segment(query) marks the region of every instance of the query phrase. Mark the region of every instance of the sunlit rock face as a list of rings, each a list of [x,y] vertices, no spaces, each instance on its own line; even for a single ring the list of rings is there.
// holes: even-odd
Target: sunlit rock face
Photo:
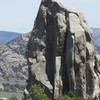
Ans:
[[[42,0],[35,22],[34,27],[31,33],[31,36],[28,43],[26,54],[27,59],[29,66],[29,76],[27,88],[29,89],[32,84],[38,84],[42,86],[47,94],[48,94],[49,98],[53,98],[57,99],[60,95],[65,94],[71,90],[75,93],[77,97],[81,98],[85,98],[89,96],[96,97],[98,98],[100,91],[100,79],[99,81],[100,73],[100,65],[98,61],[97,56],[95,56],[95,52],[93,40],[93,33],[89,26],[84,18],[83,14],[80,11],[71,9],[64,8],[62,4],[59,3],[55,0]]]

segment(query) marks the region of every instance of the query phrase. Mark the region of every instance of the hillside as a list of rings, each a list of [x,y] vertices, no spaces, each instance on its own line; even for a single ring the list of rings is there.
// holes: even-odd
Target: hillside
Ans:
[[[21,35],[15,39],[10,41],[6,44],[4,44],[0,45],[0,70],[1,68],[0,72],[3,78],[9,76],[9,78],[13,76],[17,78],[23,78],[21,77],[25,78],[25,72],[21,71],[25,68],[23,67],[27,67],[27,62],[25,58],[25,54],[26,48],[28,42],[29,36],[31,34],[23,34]]]
[[[30,35],[28,32],[27,34],[23,34],[18,37],[17,38],[10,41],[6,44],[1,44],[0,47],[0,84],[1,88],[0,86],[0,91],[4,91],[7,92],[5,91],[12,92],[18,92],[19,90],[19,92],[24,90],[25,89],[26,81],[26,80],[28,76],[27,66],[27,62],[25,58],[25,53],[28,41]]]
[[[20,35],[19,33],[13,32],[1,31],[0,32],[0,44],[4,44],[13,39],[14,39]]]
[[[7,46],[13,51],[20,55],[26,56],[25,55],[27,45],[30,35],[30,33],[26,33],[28,34],[22,34],[18,37],[6,43]]]
[[[96,50],[98,54],[99,53],[100,55],[100,46],[96,46]]]

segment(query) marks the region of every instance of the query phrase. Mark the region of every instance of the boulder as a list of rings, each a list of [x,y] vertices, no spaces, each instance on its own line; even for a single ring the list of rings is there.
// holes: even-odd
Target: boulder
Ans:
[[[55,0],[42,0],[35,22],[34,27],[31,33],[31,36],[28,43],[26,52],[26,56],[29,66],[29,77],[27,86],[28,90],[32,84],[38,84],[42,86],[45,90],[49,97],[53,98],[51,99],[56,99],[60,96],[67,93],[71,90],[74,94],[75,93],[78,98],[87,98],[88,96],[92,96],[93,98],[98,97],[100,92],[100,88],[99,71],[94,71],[96,70],[94,69],[99,70],[100,64],[98,64],[97,65],[99,57],[98,60],[95,55],[95,51],[93,39],[93,32],[89,26],[88,25],[82,13],[78,10],[64,8],[62,4],[59,3]]]

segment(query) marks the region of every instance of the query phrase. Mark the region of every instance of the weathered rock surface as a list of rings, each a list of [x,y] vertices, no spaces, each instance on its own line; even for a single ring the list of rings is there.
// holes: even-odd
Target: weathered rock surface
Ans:
[[[95,50],[93,40],[93,32],[88,25],[83,15],[80,11],[71,9],[67,9],[65,8],[59,3],[55,0],[42,0],[37,17],[36,18],[34,27],[32,31],[31,36],[28,43],[26,55],[28,62],[29,66],[29,74],[28,87],[29,89],[32,84],[40,84],[45,90],[49,95],[49,97],[57,99],[57,97],[70,91],[71,90],[80,98],[85,98],[89,96],[92,96],[93,98],[97,97],[98,99],[96,100],[99,100],[100,90],[100,79],[99,81],[100,73],[100,63],[97,56],[95,56]]]

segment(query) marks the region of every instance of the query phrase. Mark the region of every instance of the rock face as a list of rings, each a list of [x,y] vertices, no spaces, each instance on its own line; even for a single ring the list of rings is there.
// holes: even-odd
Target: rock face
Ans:
[[[93,98],[97,97],[98,99],[99,100],[98,95],[100,95],[100,81],[99,79],[100,75],[100,71],[99,69],[100,65],[95,56],[95,52],[93,40],[93,33],[89,26],[84,18],[83,14],[79,11],[78,10],[68,9],[64,8],[61,4],[54,0],[42,0],[37,17],[36,18],[34,27],[31,33],[31,36],[28,43],[26,55],[29,66],[29,78],[27,88],[29,89],[32,84],[39,84],[43,87],[50,98],[52,98],[57,99],[59,96],[68,92],[71,90],[80,98],[85,98],[88,96],[92,96]]]
[[[25,66],[26,59],[21,55],[19,55],[15,52],[10,49],[10,48],[5,45],[1,45],[0,48],[0,73],[2,73],[1,77],[5,79],[6,78],[14,77],[19,78],[19,77],[22,78],[20,77],[21,71],[20,69],[22,69],[22,66]],[[19,71],[20,74],[18,74]],[[27,63],[26,64],[27,66]]]

